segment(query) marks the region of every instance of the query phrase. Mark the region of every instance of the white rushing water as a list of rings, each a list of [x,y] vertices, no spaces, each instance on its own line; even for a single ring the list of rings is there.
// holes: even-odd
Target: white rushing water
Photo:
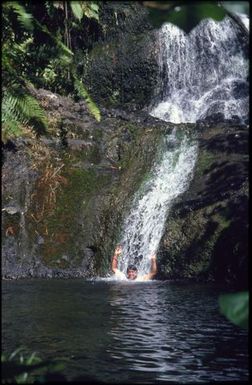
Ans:
[[[241,32],[231,19],[226,18],[221,22],[216,22],[210,19],[204,20],[188,35],[174,25],[167,23],[161,28],[159,37],[160,49],[159,65],[162,82],[162,100],[151,110],[151,115],[160,119],[175,123],[188,122],[192,123],[218,113],[226,120],[235,116],[242,121],[248,117],[248,63],[244,46],[241,42]],[[157,158],[153,166],[148,179],[143,183],[133,199],[132,207],[124,222],[120,242],[123,251],[118,263],[118,268],[125,273],[128,265],[133,263],[137,265],[140,277],[150,271],[150,257],[157,252],[169,211],[176,197],[186,191],[192,178],[194,166],[197,158],[197,144],[191,140],[181,131],[177,134],[175,127],[172,134],[164,136],[162,145],[157,151]],[[246,23],[245,16],[242,21]]]
[[[140,276],[149,272],[150,268],[150,257],[157,251],[160,240],[162,236],[168,213],[174,199],[186,190],[191,179],[193,170],[197,156],[197,144],[193,141],[189,140],[185,134],[179,139],[174,128],[172,134],[165,136],[161,145],[159,159],[157,159],[153,166],[148,180],[143,183],[133,200],[132,208],[124,223],[120,245],[121,243],[123,251],[119,261],[119,269],[125,273],[129,263],[134,263],[136,256],[139,260],[138,264],[138,270]]]
[[[159,61],[162,80],[162,99],[151,111],[152,116],[174,123],[189,122],[193,123],[215,114],[221,114],[224,119],[230,119],[236,115],[242,122],[248,117],[248,58],[246,58],[246,50],[241,42],[241,32],[232,20],[226,17],[223,21],[217,22],[211,19],[205,19],[188,34],[172,24],[168,23],[163,25],[159,33],[160,54]],[[243,23],[248,24],[248,18],[241,14]]]
[[[248,32],[249,32],[249,19],[247,15],[242,13],[237,12],[236,14],[240,20],[241,20]]]

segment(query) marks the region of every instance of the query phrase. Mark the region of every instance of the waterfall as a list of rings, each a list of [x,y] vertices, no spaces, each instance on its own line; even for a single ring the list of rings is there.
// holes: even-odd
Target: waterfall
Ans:
[[[142,185],[134,197],[131,209],[124,222],[122,234],[122,238],[120,242],[123,251],[119,261],[119,269],[125,273],[129,263],[137,264],[140,277],[150,271],[150,256],[156,253],[164,228],[166,219],[173,200],[179,195],[185,191],[192,176],[192,172],[197,156],[197,144],[182,133],[177,133],[175,127],[171,134],[164,136],[157,152],[159,154],[153,166],[148,179]],[[182,138],[178,137],[182,134]]]
[[[151,115],[160,119],[174,123],[192,123],[218,115],[218,120],[234,119],[244,122],[248,116],[248,60],[246,56],[247,41],[242,40],[240,29],[230,18],[226,17],[222,22],[216,22],[210,19],[205,19],[188,35],[172,24],[164,24],[159,33],[160,55],[159,60],[162,83],[161,101],[152,108]],[[193,175],[193,171],[197,156],[197,145],[195,141],[189,138],[181,131],[177,132],[175,127],[171,134],[164,136],[157,152],[157,157],[147,180],[143,183],[133,199],[131,209],[124,221],[120,243],[122,247],[122,252],[118,264],[118,268],[125,273],[129,264],[136,264],[140,277],[150,271],[150,257],[157,252],[159,243],[163,234],[166,220],[175,198],[185,192]],[[243,18],[243,24],[247,21]]]
[[[160,54],[159,58],[162,83],[162,100],[155,105],[150,114],[163,120],[175,123],[188,122],[194,123],[198,120],[204,120],[215,115],[219,120],[230,119],[235,119],[243,123],[248,117],[248,59],[246,55],[247,41],[242,40],[240,28],[228,16],[220,23],[210,19],[203,19],[188,35],[177,27],[169,23],[163,25],[159,33]],[[241,15],[243,23],[247,24],[248,19]]]

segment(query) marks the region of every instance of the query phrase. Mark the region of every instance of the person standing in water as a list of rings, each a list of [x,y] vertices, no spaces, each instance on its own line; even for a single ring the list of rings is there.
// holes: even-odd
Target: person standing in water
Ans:
[[[143,281],[151,280],[156,275],[157,271],[156,255],[155,254],[151,256],[151,268],[150,273],[147,274],[141,277],[138,277],[138,270],[136,266],[134,265],[129,265],[127,268],[127,273],[126,277],[123,272],[118,269],[118,258],[122,252],[122,246],[118,244],[116,247],[112,260],[112,270],[115,274],[117,277],[126,278],[130,280],[134,280]]]

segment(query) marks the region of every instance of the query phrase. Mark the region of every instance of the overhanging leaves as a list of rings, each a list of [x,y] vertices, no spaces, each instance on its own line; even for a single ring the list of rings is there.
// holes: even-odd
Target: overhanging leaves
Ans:
[[[146,1],[148,2],[143,2],[143,5],[147,6],[149,11],[149,17],[151,22],[154,27],[158,28],[164,23],[169,22],[176,25],[187,33],[188,33],[202,20],[206,18],[211,18],[215,20],[220,21],[225,17],[226,13],[225,9],[217,4],[217,2],[192,2],[188,3],[184,2],[179,2],[175,5],[174,2],[167,2],[166,8],[162,2],[157,2],[156,7],[154,7],[154,2],[150,2]],[[153,3],[151,5],[147,3]]]
[[[14,1],[12,2],[8,1],[10,2],[3,3],[6,8],[12,8],[15,13],[16,13],[17,17],[18,20],[23,27],[28,30],[33,30],[33,19],[32,15],[27,12],[23,6],[19,3]]]
[[[81,19],[83,16],[83,12],[82,8],[80,4],[80,2],[75,1],[71,1],[70,4],[72,11],[74,15],[77,19],[81,20]]]
[[[236,325],[244,328],[248,328],[248,310],[249,296],[248,292],[239,292],[232,294],[224,294],[219,297],[219,304],[221,313],[227,317],[229,321],[230,321]]]

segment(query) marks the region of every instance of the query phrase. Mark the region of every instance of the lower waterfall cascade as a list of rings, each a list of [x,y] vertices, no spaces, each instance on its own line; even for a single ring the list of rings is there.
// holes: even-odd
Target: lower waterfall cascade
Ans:
[[[125,273],[129,263],[133,263],[137,265],[140,277],[150,271],[150,257],[157,252],[158,246],[163,233],[164,228],[168,213],[174,199],[186,190],[193,174],[193,170],[197,156],[197,143],[186,136],[183,132],[182,139],[174,127],[171,134],[164,136],[159,150],[160,152],[153,166],[148,179],[141,186],[135,195],[133,199],[132,207],[129,214],[126,218],[123,225],[122,238],[120,241],[122,248],[122,254],[119,260],[119,269]]]

